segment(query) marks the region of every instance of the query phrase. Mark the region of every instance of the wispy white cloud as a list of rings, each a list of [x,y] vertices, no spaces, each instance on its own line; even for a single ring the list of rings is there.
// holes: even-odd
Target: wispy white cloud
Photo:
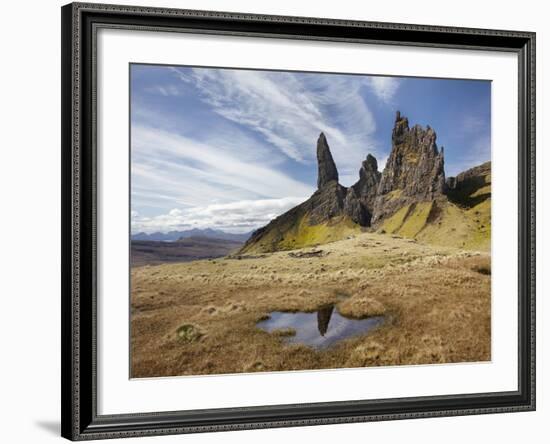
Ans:
[[[219,141],[213,146],[176,134],[136,124],[132,126],[132,199],[141,205],[158,206],[158,201],[164,198],[173,205],[191,206],[251,199],[279,198],[295,195],[308,197],[314,190],[312,186],[303,183],[264,163],[241,159],[238,152],[229,150]]]
[[[320,132],[326,135],[336,162],[343,176],[355,170],[359,162],[370,152],[376,154],[377,144],[374,135],[376,128],[375,120],[360,90],[366,86],[360,77],[335,75],[315,76],[291,73],[233,70],[207,69],[180,70],[173,69],[178,78],[186,83],[192,83],[200,91],[202,100],[210,106],[214,112],[228,120],[259,134],[263,140],[270,144],[291,160],[304,164],[315,164],[315,143]]]
[[[303,201],[303,197],[287,197],[278,199],[265,199],[237,201],[223,204],[216,204],[197,206],[190,208],[174,208],[166,213],[151,217],[143,217],[132,211],[132,232],[148,232],[178,230],[190,228],[216,228],[231,232],[247,232],[266,224],[272,219]]]
[[[170,85],[158,85],[144,89],[146,90],[144,91],[155,94],[159,94],[165,97],[174,96],[179,96],[181,93],[177,86],[172,84],[168,84]]]
[[[357,180],[359,167],[368,152],[378,157],[385,154],[375,137],[376,121],[367,99],[377,100],[364,92],[370,89],[379,100],[387,102],[392,100],[399,86],[397,79],[374,78],[371,82],[360,76],[328,75],[222,69],[186,68],[172,67],[173,79],[149,83],[143,90],[146,94],[132,96],[132,209],[139,210],[132,217],[132,231],[164,231],[193,226],[245,231],[256,228],[309,197],[315,189],[314,180],[316,169],[316,140],[321,131],[326,135],[343,184],[350,185]],[[168,106],[151,106],[147,94],[158,94]]]
[[[394,77],[386,77],[375,76],[371,77],[367,77],[366,82],[378,99],[388,104],[392,104],[394,98],[399,88],[400,84],[400,80]]]

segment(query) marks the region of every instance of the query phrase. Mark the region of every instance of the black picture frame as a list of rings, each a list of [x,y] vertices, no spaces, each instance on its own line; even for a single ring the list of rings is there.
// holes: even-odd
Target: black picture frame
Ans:
[[[61,36],[62,70],[62,305],[62,437],[79,440],[277,427],[524,411],[535,410],[535,33],[526,32],[294,17],[78,3],[62,6],[62,31]],[[519,173],[518,194],[519,198],[518,339],[518,391],[335,402],[111,415],[97,415],[96,344],[96,137],[95,34],[100,27],[185,32],[349,42],[513,52],[517,55],[519,70],[519,130],[518,147]]]

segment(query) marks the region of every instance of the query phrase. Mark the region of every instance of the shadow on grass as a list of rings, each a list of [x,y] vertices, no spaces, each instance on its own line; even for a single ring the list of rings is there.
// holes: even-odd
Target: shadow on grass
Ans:
[[[482,194],[478,196],[472,197],[467,194],[469,191],[465,193],[463,192],[448,192],[447,196],[451,202],[459,206],[468,208],[472,208],[477,205],[481,203],[487,199],[491,197],[491,193]]]

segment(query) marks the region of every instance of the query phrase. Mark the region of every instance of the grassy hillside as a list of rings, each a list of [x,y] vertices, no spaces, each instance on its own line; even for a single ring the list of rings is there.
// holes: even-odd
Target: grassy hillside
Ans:
[[[343,239],[353,234],[361,233],[361,227],[346,217],[342,216],[333,218],[326,222],[320,224],[310,225],[308,214],[303,214],[291,220],[284,226],[282,231],[280,226],[269,229],[265,232],[259,241],[245,246],[240,253],[252,254],[286,250],[290,250],[323,244]]]
[[[447,197],[435,201],[414,203],[401,208],[383,222],[377,231],[416,239],[429,244],[455,247],[472,250],[489,251],[491,246],[491,185],[490,164],[484,164],[477,170],[475,176],[467,177],[454,189],[449,191]]]
[[[378,232],[387,234],[416,239],[425,243],[481,251],[490,251],[491,241],[491,166],[488,162],[461,173],[455,178],[449,178],[446,194],[430,201],[416,201],[407,198],[383,219],[375,227]],[[337,241],[374,228],[365,228],[353,222],[350,217],[335,211],[339,208],[336,204],[345,194],[345,189],[336,183],[332,187],[317,192],[307,201],[273,220],[267,225],[254,233],[239,252],[245,254],[256,254],[297,249]],[[401,198],[403,190],[397,189],[388,193],[385,197],[389,202]],[[319,217],[320,213],[326,217]]]

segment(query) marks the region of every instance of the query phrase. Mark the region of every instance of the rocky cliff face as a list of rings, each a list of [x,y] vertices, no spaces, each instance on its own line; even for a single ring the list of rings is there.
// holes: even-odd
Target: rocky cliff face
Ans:
[[[338,172],[325,136],[322,132],[317,140],[318,188],[309,199],[273,220],[269,224],[255,232],[242,248],[242,252],[266,252],[296,248],[337,239],[363,227],[380,228],[385,221],[396,215],[406,218],[417,213],[428,221],[436,217],[437,210],[443,208],[447,202],[457,196],[474,181],[489,174],[490,182],[490,162],[475,169],[445,181],[443,146],[440,151],[436,144],[436,134],[433,128],[416,125],[410,128],[408,120],[398,110],[392,134],[392,149],[383,172],[379,173],[376,159],[369,153],[359,169],[359,180],[349,188],[338,183]]]
[[[407,117],[402,117],[398,110],[392,134],[392,149],[381,178],[374,204],[372,223],[375,224],[390,215],[403,206],[418,202],[433,200],[443,196],[445,189],[444,159],[443,148],[439,151],[436,144],[436,132],[428,126],[425,130],[418,124],[409,129],[409,123]]]
[[[379,184],[381,179],[381,174],[378,170],[378,166],[377,161],[374,156],[368,154],[366,160],[363,161],[359,173],[359,179],[348,191],[349,198],[353,201],[355,197],[358,201],[358,204],[354,202],[355,208],[350,208],[349,213],[356,222],[364,226],[370,226],[372,217],[374,210],[374,206],[378,191]],[[356,211],[360,211],[360,216],[355,217]]]
[[[489,161],[461,173],[454,177],[447,178],[446,183],[446,193],[449,200],[454,203],[463,207],[470,208],[491,197],[491,162]]]
[[[381,174],[378,170],[376,158],[369,154],[360,169],[358,182],[351,187],[347,188],[338,183],[338,172],[325,136],[322,132],[317,142],[318,178],[318,189],[309,200],[302,204],[308,213],[309,222],[314,225],[321,223],[338,216],[348,218],[355,223],[361,226],[370,226],[374,204],[380,180]]]
[[[306,201],[274,219],[267,225],[254,232],[240,251],[245,252],[265,252],[295,248],[309,244],[325,242],[329,240],[336,240],[338,236],[348,235],[357,227],[370,225],[373,196],[378,185],[379,172],[371,170],[376,167],[376,160],[371,156],[365,161],[360,174],[360,178],[355,187],[347,188],[338,183],[338,172],[325,136],[322,132],[317,142],[318,180],[318,188],[312,196]]]
[[[490,160],[480,165],[465,171],[459,174],[455,177],[449,177],[446,181],[446,186],[448,194],[463,192],[473,189],[477,189],[482,187],[489,183],[490,183],[491,165]]]
[[[379,231],[404,237],[413,238],[425,243],[457,247],[480,251],[489,251],[491,246],[491,163],[487,162],[461,173],[455,177],[447,179],[445,196],[429,201],[416,202],[402,207],[392,215],[382,220],[377,227]]]

